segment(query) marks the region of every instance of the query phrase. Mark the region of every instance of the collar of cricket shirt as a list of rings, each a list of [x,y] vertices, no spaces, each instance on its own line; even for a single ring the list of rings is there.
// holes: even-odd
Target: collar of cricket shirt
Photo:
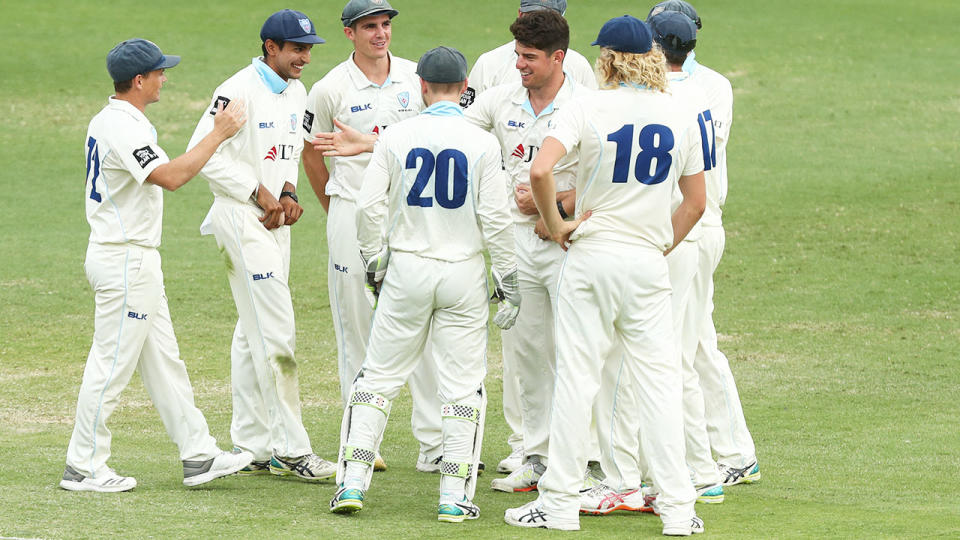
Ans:
[[[691,51],[684,62],[681,69],[685,72],[692,75],[699,65],[695,59],[695,52]]]
[[[359,67],[354,60],[355,52],[351,53],[347,61],[349,75],[357,89],[362,89],[368,87],[381,88],[385,88],[389,86],[393,83],[394,70],[396,65],[395,58],[388,50],[387,55],[389,59],[390,65],[387,77],[383,83],[379,85],[369,80]]]
[[[270,91],[276,94],[282,93],[288,87],[288,82],[284,81],[274,70],[265,63],[261,57],[253,58],[252,63],[256,70],[261,80]]]
[[[436,116],[458,116],[462,117],[464,114],[462,109],[458,104],[448,101],[438,101],[425,109],[420,113]]]
[[[518,92],[514,95],[513,100],[515,104],[520,105],[522,109],[535,119],[553,112],[557,109],[557,97],[564,92],[572,93],[574,84],[576,84],[567,72],[564,72],[564,80],[553,101],[541,111],[539,115],[535,114],[531,103],[530,103],[528,90],[521,85]]]

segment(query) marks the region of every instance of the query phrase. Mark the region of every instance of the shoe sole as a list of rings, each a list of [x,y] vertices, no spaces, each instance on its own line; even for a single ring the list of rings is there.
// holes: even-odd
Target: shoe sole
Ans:
[[[607,510],[594,509],[590,510],[580,509],[581,514],[602,516],[617,511],[643,512],[647,511],[652,513],[652,510],[644,510],[644,508],[638,508],[625,505],[619,505]]]
[[[269,475],[273,473],[267,468],[262,469],[252,470],[244,470],[242,469],[235,474],[242,476],[248,476]]]
[[[352,514],[358,512],[362,509],[363,505],[362,501],[343,501],[334,506],[330,509],[332,513],[343,514]]]
[[[296,479],[307,482],[318,482],[335,476],[336,470],[327,475],[315,477],[306,477],[299,475],[294,472],[284,469],[280,469],[270,466],[269,470],[270,474],[283,477],[286,476],[290,476]]]
[[[490,487],[494,490],[507,493],[516,493],[536,491],[538,490],[537,484],[528,487],[520,488],[515,488],[508,486],[501,486],[501,485],[492,483]]]
[[[105,487],[96,487],[89,484],[84,484],[81,482],[77,482],[66,480],[61,480],[59,484],[61,488],[69,491],[82,492],[118,493],[132,490],[137,486],[135,485],[128,487],[123,487],[121,484],[115,487],[111,486]]]
[[[551,525],[541,524],[533,525],[509,519],[505,516],[504,520],[507,524],[524,528],[535,528],[559,530],[574,531],[579,531],[580,529],[579,523],[575,524],[557,525]]]
[[[461,523],[467,520],[474,520],[479,518],[479,516],[461,515],[460,516],[444,514],[438,514],[438,522],[455,523]]]
[[[723,483],[722,485],[725,487],[741,484],[750,484],[755,483],[760,481],[761,477],[761,473],[757,472],[740,478],[733,482],[729,483]]]
[[[697,503],[708,504],[720,504],[724,502],[724,495],[719,495],[715,496],[699,496],[696,501]]]
[[[235,474],[244,468],[250,465],[249,463],[241,463],[236,466],[231,468],[218,471],[209,471],[205,473],[184,479],[183,484],[188,487],[193,487],[198,486],[219,478]]]

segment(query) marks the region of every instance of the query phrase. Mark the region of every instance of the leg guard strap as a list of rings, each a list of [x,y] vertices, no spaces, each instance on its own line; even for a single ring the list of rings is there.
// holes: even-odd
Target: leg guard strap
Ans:
[[[366,464],[367,465],[372,466],[375,459],[375,450],[348,446],[343,447],[343,460],[348,461],[354,461]]]
[[[479,423],[480,413],[480,409],[471,406],[458,403],[447,403],[442,406],[441,411],[442,419],[452,418],[453,419],[459,419],[475,423]]]
[[[389,415],[391,404],[389,399],[381,395],[365,391],[355,390],[352,394],[350,400],[350,405],[360,405],[369,406],[379,410],[385,415]]]
[[[452,476],[462,478],[467,478],[471,476],[473,471],[473,464],[461,462],[441,461],[440,464],[440,473],[443,475]]]

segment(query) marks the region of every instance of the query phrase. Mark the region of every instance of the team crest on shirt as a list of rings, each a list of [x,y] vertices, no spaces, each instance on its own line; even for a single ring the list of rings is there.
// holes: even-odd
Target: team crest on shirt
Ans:
[[[141,168],[146,168],[147,165],[160,157],[151,149],[150,145],[133,150],[133,156],[137,161]]]
[[[311,24],[308,18],[300,18],[298,20],[301,27],[304,31],[304,32],[309,33],[311,32]]]
[[[291,134],[296,133],[298,125],[298,116],[295,112],[290,115],[290,132]]]
[[[401,108],[405,109],[409,106],[410,100],[410,95],[408,91],[404,91],[397,94],[397,98]]]

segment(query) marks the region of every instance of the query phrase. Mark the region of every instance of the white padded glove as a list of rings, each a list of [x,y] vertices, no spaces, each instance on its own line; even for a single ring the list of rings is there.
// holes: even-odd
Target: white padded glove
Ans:
[[[366,280],[367,298],[373,308],[376,309],[380,292],[389,261],[390,255],[389,247],[385,244],[382,249],[368,260],[361,253],[361,257],[366,273]]]
[[[521,296],[519,292],[518,275],[518,269],[514,267],[503,276],[495,269],[492,270],[492,277],[494,282],[495,290],[492,300],[501,303],[493,319],[495,324],[505,331],[514,325],[519,313],[521,302]]]

